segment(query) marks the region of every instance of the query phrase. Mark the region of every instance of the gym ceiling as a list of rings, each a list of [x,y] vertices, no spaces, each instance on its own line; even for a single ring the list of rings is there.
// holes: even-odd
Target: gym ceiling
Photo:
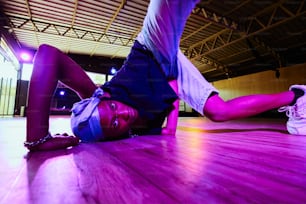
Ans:
[[[306,0],[202,0],[192,12],[187,23],[181,40],[180,47],[183,52],[209,81],[213,81],[268,70],[277,71],[278,68],[306,62]],[[9,34],[19,47],[34,50],[41,44],[45,43],[53,45],[75,58],[87,69],[92,69],[97,72],[106,73],[105,67],[112,66],[111,60],[118,66],[128,54],[135,38],[140,31],[149,1],[144,0],[30,0],[1,0],[1,31]]]

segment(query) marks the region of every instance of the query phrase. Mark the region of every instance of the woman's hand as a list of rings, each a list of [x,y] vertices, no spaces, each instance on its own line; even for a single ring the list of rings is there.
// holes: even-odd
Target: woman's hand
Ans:
[[[173,108],[170,112],[167,117],[167,121],[165,126],[162,130],[161,134],[164,135],[173,135],[173,137],[176,133],[176,130],[178,121],[179,111],[179,99],[178,99],[173,102]],[[175,92],[177,95],[178,93],[178,87],[177,80],[173,80],[168,82],[171,87]]]
[[[162,133],[162,135],[175,136],[176,132],[176,131],[175,127],[174,129],[170,129],[170,128],[165,127],[163,128],[162,129],[161,135]]]
[[[62,133],[64,134],[57,134],[53,136],[54,137],[50,139],[46,141],[46,142],[33,147],[30,147],[29,150],[32,151],[44,151],[61,149],[65,149],[65,148],[78,145],[80,139],[74,136],[70,136],[66,133]]]

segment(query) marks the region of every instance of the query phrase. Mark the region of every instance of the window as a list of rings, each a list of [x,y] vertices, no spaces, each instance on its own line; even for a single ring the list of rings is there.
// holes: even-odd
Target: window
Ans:
[[[33,69],[33,64],[23,64],[22,72],[21,76],[21,80],[29,81],[31,77]]]

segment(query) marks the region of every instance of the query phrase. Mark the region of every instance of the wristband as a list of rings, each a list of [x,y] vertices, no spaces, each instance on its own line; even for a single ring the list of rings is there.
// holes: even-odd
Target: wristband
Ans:
[[[39,145],[44,143],[53,138],[50,132],[46,135],[46,136],[36,141],[30,142],[25,141],[24,144],[24,146],[28,148],[32,148]]]

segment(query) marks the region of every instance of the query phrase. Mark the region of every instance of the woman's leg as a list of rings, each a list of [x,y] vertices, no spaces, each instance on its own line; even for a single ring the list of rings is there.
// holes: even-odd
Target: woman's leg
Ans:
[[[62,82],[78,93],[81,98],[88,97],[92,95],[96,88],[95,84],[90,79],[79,65],[78,65],[71,59],[57,49],[48,45],[41,45],[38,50],[35,57],[33,71],[30,81],[27,112],[27,142],[37,141],[48,134],[49,124],[49,115],[51,99],[56,88],[58,81]]]
[[[291,91],[273,94],[263,94],[244,96],[227,101],[225,101],[218,95],[218,91],[208,82],[205,79],[192,63],[179,51],[178,56],[178,65],[179,75],[178,80],[179,92],[179,97],[199,113],[206,116],[214,121],[224,121],[252,116],[269,110],[283,106],[286,106],[293,102],[295,98],[295,94]],[[297,87],[295,88],[302,89]]]
[[[220,98],[217,94],[210,97],[206,102],[203,110],[206,116],[210,119],[214,121],[224,121],[242,118],[253,116],[260,113],[283,106],[289,105],[294,99],[294,92],[290,91],[283,92],[274,94],[263,94],[251,95],[239,97],[226,101]]]
[[[185,26],[187,20],[192,10],[196,4],[200,0],[156,0],[152,0],[149,5],[146,16],[144,20],[143,27],[140,33],[137,38],[139,42],[147,47],[154,55],[160,65],[164,71],[165,75],[169,78],[173,79],[177,77],[177,53],[179,49],[179,45],[181,36]]]
[[[286,111],[289,118],[287,122],[287,129],[289,133],[299,135],[306,135],[306,85],[294,85],[290,87],[289,91],[273,94],[263,94],[244,96],[233,99],[228,101],[224,101],[217,95],[210,97],[207,101],[204,107],[204,111],[207,116],[211,119],[215,121],[225,121],[229,120],[242,118],[255,115],[272,109],[282,107],[280,112]]]

